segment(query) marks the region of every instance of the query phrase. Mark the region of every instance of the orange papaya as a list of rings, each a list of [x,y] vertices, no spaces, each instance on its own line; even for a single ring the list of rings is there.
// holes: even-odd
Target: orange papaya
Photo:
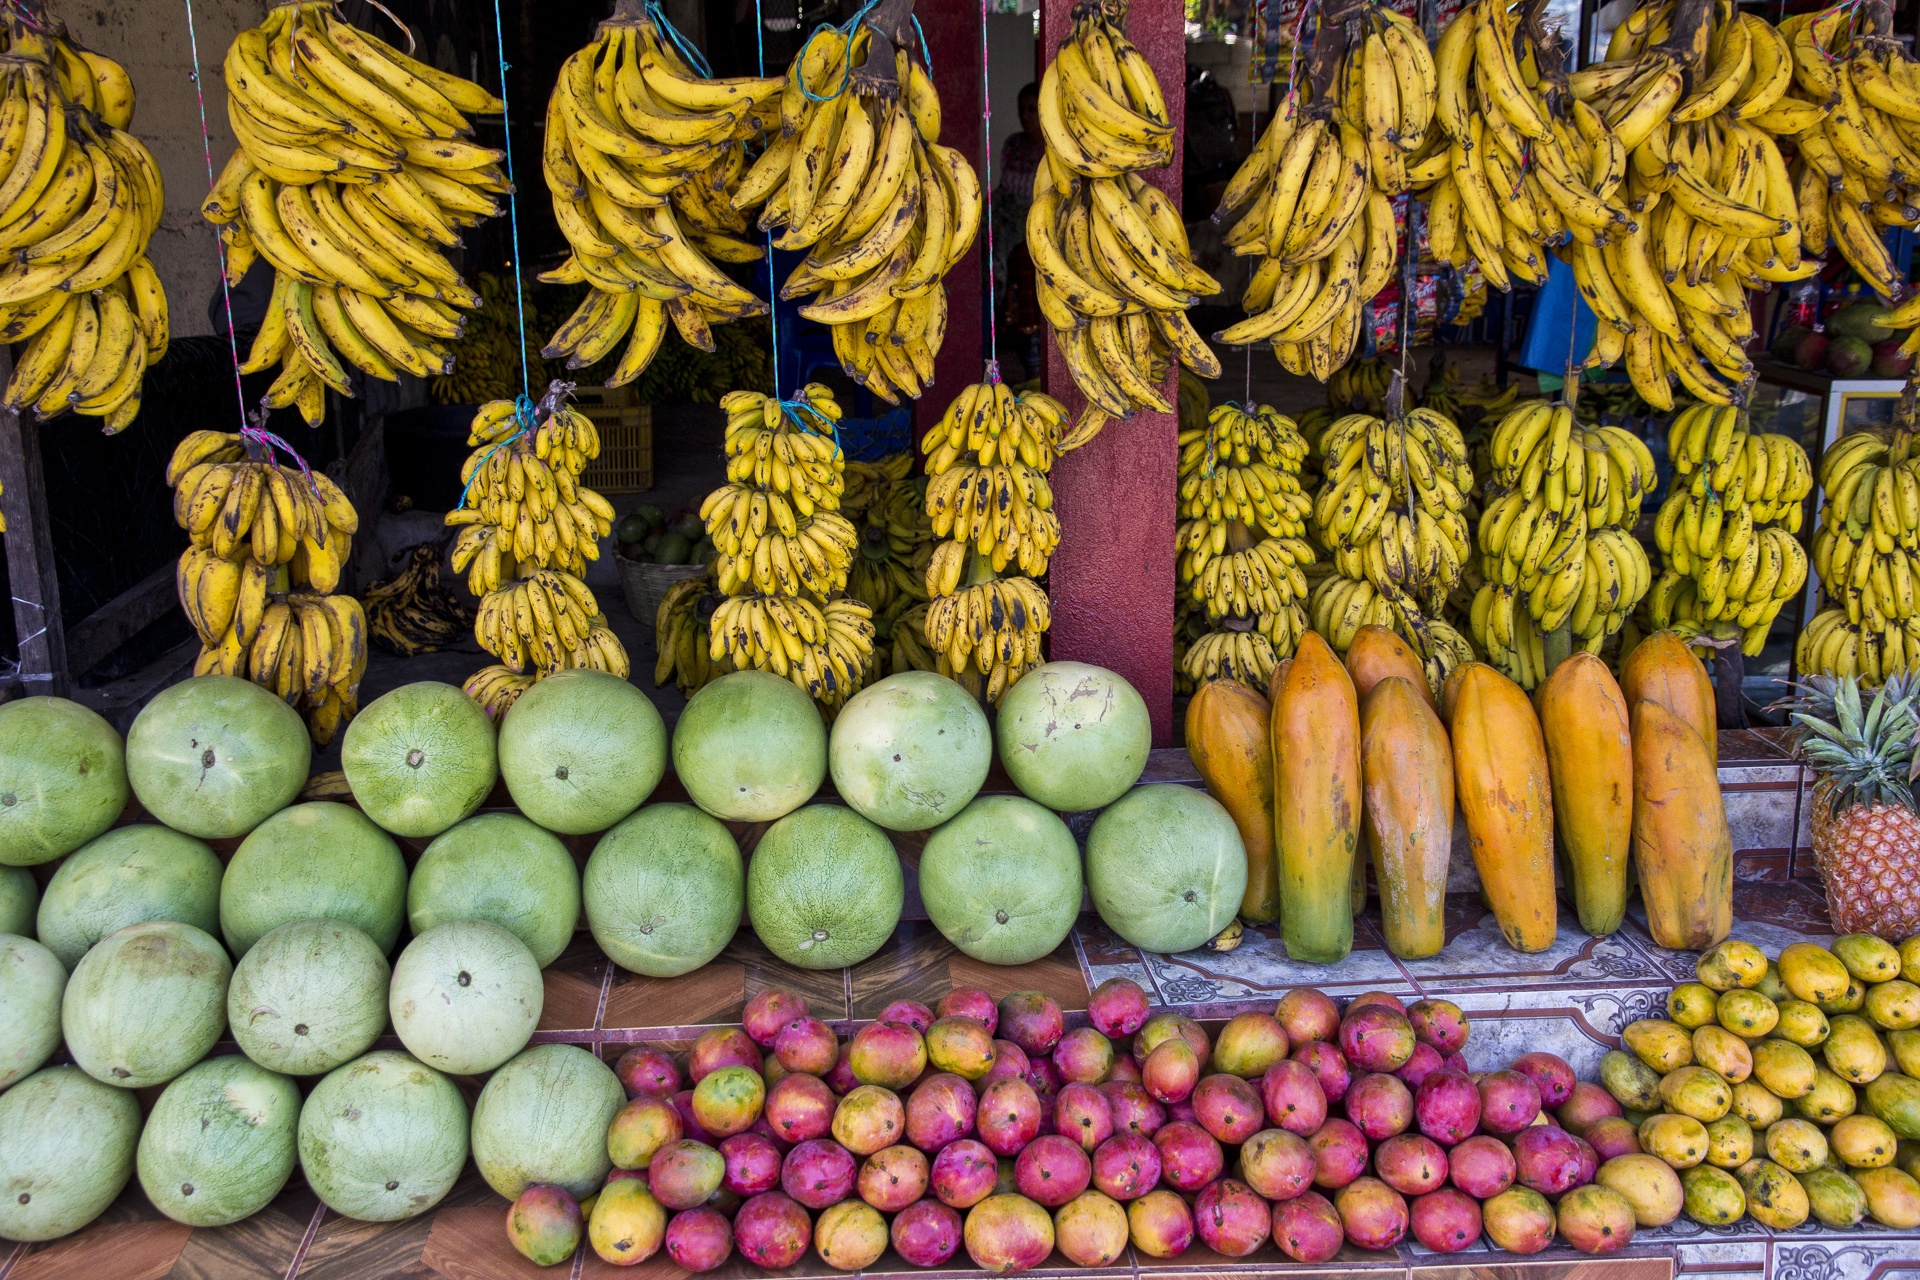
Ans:
[[[1455,807],[1453,753],[1445,729],[1425,697],[1424,675],[1417,682],[1398,675],[1378,680],[1361,704],[1361,751],[1365,833],[1380,896],[1387,949],[1404,960],[1436,955],[1445,944],[1445,899]]]
[[[1358,706],[1347,670],[1320,635],[1310,632],[1303,637],[1273,705],[1272,738],[1275,772],[1275,825],[1279,852],[1282,937],[1292,958],[1313,963],[1331,963],[1346,957],[1352,946],[1351,882],[1361,822],[1361,777]]]
[[[1713,683],[1696,652],[1675,631],[1663,630],[1648,636],[1628,654],[1621,667],[1619,686],[1629,708],[1644,700],[1656,701],[1693,728],[1705,743],[1710,759],[1717,765],[1717,708]]]
[[[1575,650],[1536,691],[1535,699],[1547,752],[1556,830],[1571,871],[1572,892],[1582,929],[1592,936],[1605,936],[1619,929],[1625,910],[1633,826],[1633,749],[1627,702],[1603,660],[1583,650]]]
[[[1224,679],[1203,683],[1190,700],[1184,721],[1187,749],[1209,793],[1229,811],[1240,833],[1247,856],[1247,886],[1239,914],[1247,922],[1262,923],[1274,920],[1279,914],[1278,870],[1274,855],[1274,774],[1270,732],[1270,706],[1263,694],[1236,681]]]
[[[1632,855],[1652,937],[1660,947],[1700,951],[1726,938],[1732,924],[1732,842],[1715,766],[1701,737],[1685,719],[1651,698],[1632,704],[1631,721],[1634,791]]]
[[[1444,724],[1451,729],[1454,712],[1461,684],[1471,664],[1458,664],[1447,676],[1443,684],[1437,706]]]
[[[1519,686],[1491,666],[1477,662],[1456,668],[1450,723],[1456,792],[1484,893],[1508,944],[1521,952],[1542,951],[1552,944],[1557,932],[1557,906],[1554,881],[1552,799],[1545,743],[1532,705]]]
[[[1363,706],[1371,690],[1383,679],[1395,676],[1406,678],[1432,708],[1434,704],[1432,690],[1428,684],[1424,665],[1410,645],[1389,627],[1368,623],[1357,630],[1344,659],[1355,686],[1356,696]]]
[[[1291,657],[1278,660],[1269,678],[1266,696],[1270,707],[1278,702],[1280,691],[1293,662]]]

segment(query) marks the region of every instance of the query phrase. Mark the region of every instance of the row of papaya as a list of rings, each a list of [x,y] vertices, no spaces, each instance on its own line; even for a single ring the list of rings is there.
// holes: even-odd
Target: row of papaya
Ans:
[[[1209,792],[1233,814],[1247,851],[1248,877],[1241,915],[1248,922],[1277,921],[1291,957],[1328,964],[1348,955],[1371,863],[1390,951],[1405,960],[1435,955],[1445,943],[1445,897],[1457,809],[1485,897],[1508,944],[1526,953],[1547,949],[1557,936],[1556,847],[1582,930],[1597,937],[1616,931],[1624,918],[1632,868],[1655,942],[1666,948],[1699,950],[1719,942],[1731,929],[1732,843],[1718,784],[1714,690],[1702,664],[1675,632],[1656,632],[1626,656],[1618,681],[1598,657],[1576,651],[1531,695],[1487,663],[1462,664],[1436,692],[1412,648],[1387,627],[1366,626],[1356,636],[1343,663],[1317,634],[1304,637],[1294,657],[1278,664],[1265,692],[1226,678],[1202,685],[1189,704],[1185,724],[1187,746]]]

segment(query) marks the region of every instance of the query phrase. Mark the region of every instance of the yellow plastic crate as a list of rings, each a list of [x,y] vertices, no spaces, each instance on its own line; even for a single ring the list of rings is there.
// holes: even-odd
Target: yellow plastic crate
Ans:
[[[653,463],[651,429],[651,406],[639,402],[636,388],[629,386],[620,388],[580,387],[573,394],[573,406],[597,425],[601,446],[599,456],[590,463],[580,479],[587,487],[606,494],[639,493],[653,487]]]

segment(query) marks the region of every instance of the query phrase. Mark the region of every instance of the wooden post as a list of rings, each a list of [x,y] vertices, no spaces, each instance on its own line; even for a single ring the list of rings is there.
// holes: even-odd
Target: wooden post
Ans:
[[[6,521],[5,547],[20,665],[18,679],[27,694],[65,696],[68,691],[67,654],[45,491],[40,436],[37,424],[23,423],[18,412],[0,407],[0,510]],[[12,360],[4,347],[0,347],[0,382],[11,376]]]
[[[985,181],[983,142],[985,134],[981,73],[983,31],[979,0],[927,0],[915,9],[931,50],[933,81],[941,103],[941,143],[957,150]],[[939,417],[964,387],[983,380],[985,352],[982,316],[987,228],[983,224],[969,253],[946,275],[947,327],[931,386],[917,403],[915,442]]]
[[[1138,410],[1129,421],[1110,421],[1090,444],[1058,460],[1051,481],[1063,538],[1051,564],[1051,658],[1095,663],[1121,673],[1144,698],[1152,718],[1154,746],[1172,746],[1177,434],[1177,415]],[[1133,0],[1126,26],[1130,38],[1149,61],[1162,86],[1174,132],[1173,163],[1141,175],[1180,205],[1184,122],[1185,47],[1184,10],[1180,0]],[[1076,416],[1085,403],[1050,336],[1045,339],[1046,389]],[[1071,0],[1043,0],[1041,57],[1044,68],[1071,31]],[[1169,404],[1177,400],[1177,371],[1162,389]]]

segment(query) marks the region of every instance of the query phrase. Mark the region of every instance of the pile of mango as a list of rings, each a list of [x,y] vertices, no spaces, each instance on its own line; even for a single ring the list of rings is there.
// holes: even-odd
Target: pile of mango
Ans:
[[[1841,1229],[1869,1219],[1900,1229],[1920,1227],[1920,936],[1897,946],[1869,934],[1837,937],[1828,948],[1805,941],[1786,946],[1772,962],[1753,944],[1729,939],[1703,954],[1697,964],[1698,981],[1677,986],[1667,998],[1668,1018],[1634,1021],[1623,1030],[1624,1050],[1607,1053],[1600,1067],[1602,1083],[1621,1108],[1641,1153],[1616,1173],[1633,1175],[1633,1204],[1662,1225],[1683,1213],[1706,1226],[1728,1226],[1747,1214],[1769,1228],[1792,1229],[1811,1219]]]

